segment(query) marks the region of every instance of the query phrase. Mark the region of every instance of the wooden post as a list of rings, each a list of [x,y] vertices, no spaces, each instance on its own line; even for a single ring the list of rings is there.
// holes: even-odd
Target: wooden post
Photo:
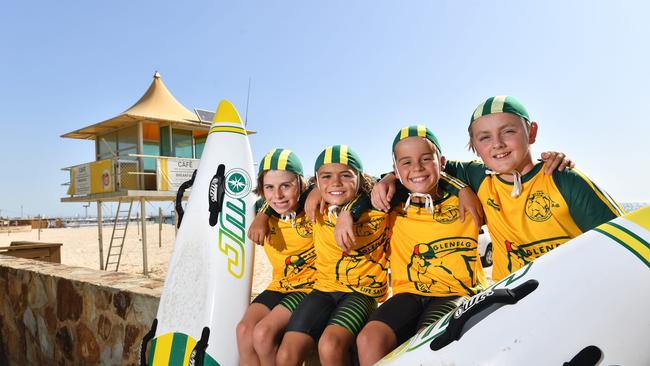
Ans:
[[[172,223],[174,227],[175,233],[175,239],[178,231],[177,222],[178,218],[177,217],[177,213],[175,209],[173,211],[172,209],[173,218]]]
[[[143,259],[143,274],[148,277],[148,269],[147,248],[146,227],[146,223],[145,219],[146,215],[145,198],[141,196],[140,201],[140,218],[142,229],[142,237]]]
[[[162,213],[162,209],[163,208],[159,207],[159,248],[161,248],[162,244],[162,218],[163,220]]]
[[[101,201],[97,201],[97,216],[98,234],[99,250],[100,270],[104,270],[103,255],[103,248],[102,225],[103,227],[102,220],[102,205]]]

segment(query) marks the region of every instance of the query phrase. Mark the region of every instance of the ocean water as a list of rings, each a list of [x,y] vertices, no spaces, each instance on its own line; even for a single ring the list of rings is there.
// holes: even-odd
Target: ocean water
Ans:
[[[627,213],[629,213],[645,206],[650,205],[650,202],[621,202],[620,205],[624,208]]]

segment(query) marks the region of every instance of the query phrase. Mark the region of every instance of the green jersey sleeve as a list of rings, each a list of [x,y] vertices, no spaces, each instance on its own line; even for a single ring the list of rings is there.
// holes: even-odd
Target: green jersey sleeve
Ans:
[[[268,208],[268,206],[263,198],[259,198],[255,203],[255,211],[256,213],[263,212]]]
[[[464,181],[455,177],[444,172],[441,172],[441,175],[438,184],[442,191],[449,193],[453,195],[458,196],[460,190],[468,186]]]
[[[447,161],[444,172],[449,176],[449,175],[469,185],[474,192],[477,192],[486,175],[487,168],[483,163],[476,161],[467,162],[451,161]]]
[[[560,172],[556,170],[553,174],[553,178],[560,192],[567,203],[571,215],[579,228],[584,232],[590,230],[599,225],[625,213],[621,206],[580,171],[575,169],[567,170]]]

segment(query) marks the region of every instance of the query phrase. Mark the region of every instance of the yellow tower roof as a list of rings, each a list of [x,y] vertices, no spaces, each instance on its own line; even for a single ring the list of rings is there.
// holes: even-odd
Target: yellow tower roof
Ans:
[[[95,124],[65,134],[60,137],[84,139],[93,139],[98,135],[122,128],[128,125],[139,121],[166,122],[196,126],[203,126],[197,118],[195,114],[182,105],[169,91],[161,79],[160,75],[157,71],[153,77],[153,81],[142,97],[132,106],[117,116]]]

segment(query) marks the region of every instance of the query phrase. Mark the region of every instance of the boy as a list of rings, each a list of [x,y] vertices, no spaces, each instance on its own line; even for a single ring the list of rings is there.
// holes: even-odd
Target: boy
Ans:
[[[392,275],[392,296],[376,310],[357,338],[359,359],[362,366],[374,364],[399,345],[414,335],[416,331],[432,323],[456,307],[467,297],[476,294],[484,288],[485,280],[477,249],[478,229],[471,218],[462,223],[459,218],[459,198],[443,191],[438,184],[446,159],[440,154],[440,145],[435,135],[426,127],[419,125],[402,128],[395,138],[393,144],[394,172],[409,192],[408,196],[393,206],[390,216],[390,268]]]
[[[532,158],[530,146],[535,142],[538,129],[537,123],[531,120],[525,107],[513,96],[497,96],[489,98],[477,107],[471,117],[468,129],[470,138],[469,147],[481,157],[482,162],[448,162],[445,171],[468,183],[477,194],[484,208],[487,223],[493,243],[493,266],[492,279],[498,280],[574,237],[622,214],[623,210],[618,204],[577,169],[556,171],[549,175],[544,174],[543,163],[535,163]],[[382,186],[376,191],[385,193],[388,187]]]

